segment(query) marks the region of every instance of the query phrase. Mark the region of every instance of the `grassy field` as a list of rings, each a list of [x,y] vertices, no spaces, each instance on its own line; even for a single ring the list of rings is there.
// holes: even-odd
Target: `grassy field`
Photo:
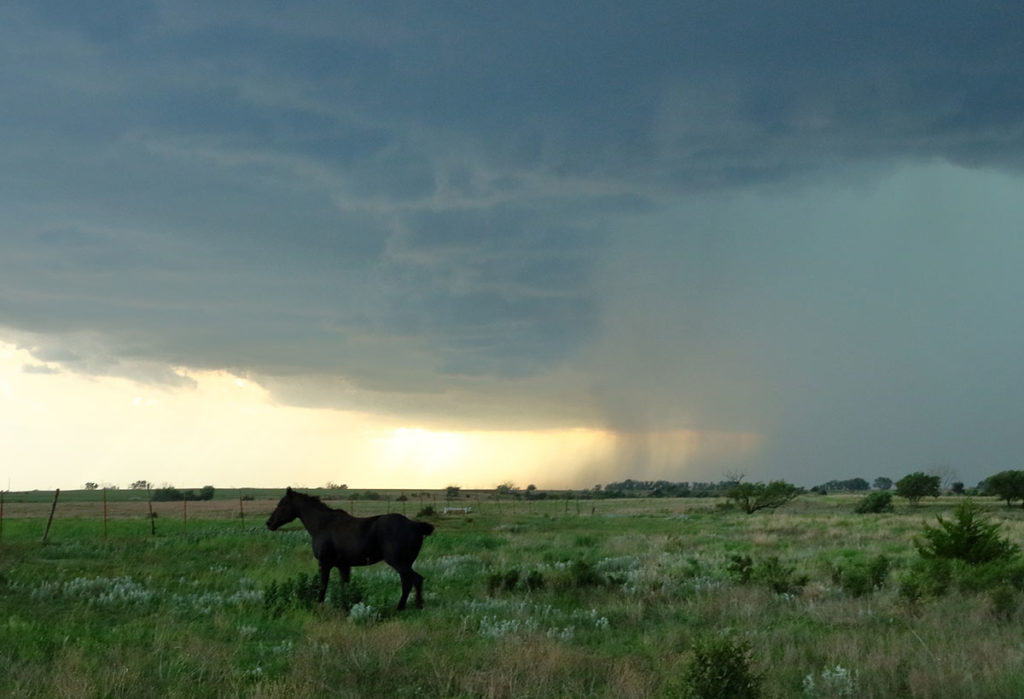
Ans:
[[[275,501],[245,500],[242,520],[236,493],[203,503],[156,503],[155,537],[145,502],[109,501],[106,536],[98,496],[62,499],[46,546],[40,543],[53,493],[21,502],[8,493],[0,542],[0,696],[94,696],[669,697],[683,694],[696,640],[725,637],[749,648],[748,663],[768,697],[1024,697],[1024,647],[1020,632],[1020,592],[1015,588],[951,590],[941,595],[907,595],[902,583],[920,558],[913,544],[924,525],[950,513],[958,500],[945,498],[879,515],[853,515],[853,496],[804,496],[777,511],[745,515],[711,499],[497,502],[476,493],[459,501],[475,508],[471,515],[431,516],[438,530],[426,541],[416,568],[426,577],[426,609],[393,612],[399,593],[398,575],[384,565],[353,569],[353,584],[343,592],[335,577],[325,606],[308,604],[314,564],[306,535],[297,522],[274,534],[262,526]],[[330,502],[363,515],[389,509],[415,516],[425,504],[444,505],[435,493],[406,500]],[[1024,543],[1024,511],[986,499],[978,501],[1013,542]]]

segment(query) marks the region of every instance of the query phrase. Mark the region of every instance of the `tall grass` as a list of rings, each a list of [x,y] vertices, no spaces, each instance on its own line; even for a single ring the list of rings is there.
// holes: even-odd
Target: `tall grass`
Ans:
[[[154,538],[140,516],[113,519],[106,540],[93,519],[56,521],[48,546],[38,543],[44,519],[26,516],[6,522],[0,549],[0,696],[177,696],[660,697],[680,692],[699,640],[721,632],[749,649],[749,663],[766,696],[999,697],[1024,695],[1024,659],[1019,638],[1022,593],[1011,588],[994,595],[987,590],[912,600],[900,594],[900,581],[919,557],[913,543],[925,524],[953,511],[952,499],[875,515],[854,515],[855,497],[805,497],[774,513],[740,514],[708,500],[602,501],[578,515],[558,501],[481,510],[468,517],[439,517],[416,566],[426,578],[426,609],[397,613],[398,575],[383,565],[352,570],[357,596],[343,595],[334,577],[327,605],[269,603],[268,596],[315,572],[307,534],[299,528],[270,533],[261,524],[272,502],[247,503],[251,527],[227,517],[192,520],[187,530],[165,525]],[[1024,542],[1024,512],[982,503],[1012,542]],[[869,585],[850,585],[852,571],[870,571]],[[750,575],[737,575],[737,561],[747,561]]]

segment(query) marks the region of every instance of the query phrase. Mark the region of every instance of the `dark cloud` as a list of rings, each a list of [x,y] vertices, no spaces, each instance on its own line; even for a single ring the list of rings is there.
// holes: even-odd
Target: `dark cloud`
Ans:
[[[77,371],[177,379],[167,366],[226,367],[260,376],[294,402],[372,406],[471,421],[601,423],[626,434],[623,461],[646,460],[645,429],[695,429],[773,434],[771,463],[813,463],[832,449],[855,454],[865,433],[873,436],[863,458],[920,461],[930,435],[950,433],[960,404],[977,404],[1015,382],[1010,349],[1020,347],[1008,300],[1020,294],[1007,269],[1023,257],[1006,222],[1019,219],[1015,187],[982,171],[1018,172],[1022,156],[1024,64],[1018,59],[1024,10],[1012,5],[730,1],[581,6],[576,3],[485,4],[386,2],[367,6],[252,2],[236,8],[124,2],[85,13],[66,3],[9,4],[0,9],[0,147],[6,155],[0,169],[0,325],[25,334],[39,359]],[[1004,446],[1019,405],[1009,398],[976,408]],[[914,401],[912,416],[893,411],[900,401]]]

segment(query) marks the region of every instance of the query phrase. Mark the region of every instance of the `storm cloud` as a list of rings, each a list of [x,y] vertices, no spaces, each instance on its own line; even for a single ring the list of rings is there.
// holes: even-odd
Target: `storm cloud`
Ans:
[[[1022,384],[1021,264],[1024,260],[1020,171],[1024,149],[1024,64],[1020,60],[1024,10],[1005,3],[757,2],[745,0],[628,5],[410,3],[246,3],[244,7],[175,3],[9,3],[0,10],[0,210],[0,327],[43,362],[28,369],[183,380],[173,367],[224,368],[256,378],[289,403],[400,413],[427,424],[496,428],[598,426],[623,435],[622,474],[643,475],[651,438],[670,433],[759,435],[759,447],[741,464],[715,458],[657,475],[713,477],[726,467],[809,483],[951,465],[967,480],[1013,464],[1021,450]]]

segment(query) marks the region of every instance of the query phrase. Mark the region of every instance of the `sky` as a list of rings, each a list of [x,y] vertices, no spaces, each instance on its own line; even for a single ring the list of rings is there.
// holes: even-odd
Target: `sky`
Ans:
[[[992,2],[923,3],[739,0],[627,3],[297,2],[196,3],[111,0],[96,7],[74,2],[7,2],[0,13],[0,488],[18,490],[151,483],[197,486],[495,487],[581,488],[623,479],[791,481],[801,485],[930,471],[972,484],[1000,470],[1021,467],[1024,450],[1024,274],[1024,6]]]

